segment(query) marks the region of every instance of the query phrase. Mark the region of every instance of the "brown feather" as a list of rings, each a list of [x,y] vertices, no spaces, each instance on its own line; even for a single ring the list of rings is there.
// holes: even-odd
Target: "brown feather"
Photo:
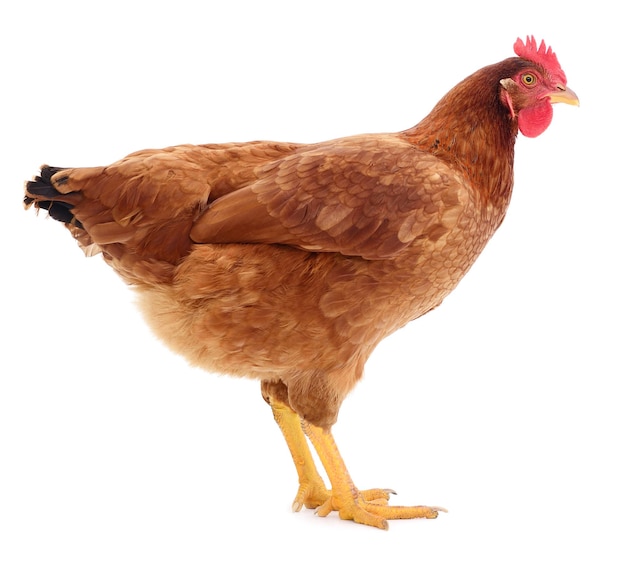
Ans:
[[[260,167],[255,182],[212,203],[196,221],[191,231],[192,240],[201,243],[228,243],[235,242],[284,244],[311,251],[332,252],[374,260],[391,258],[406,248],[417,237],[423,235],[435,224],[453,224],[451,208],[461,204],[461,198],[467,197],[468,185],[460,175],[433,156],[418,149],[402,136],[391,134],[358,136],[305,147],[284,158]]]

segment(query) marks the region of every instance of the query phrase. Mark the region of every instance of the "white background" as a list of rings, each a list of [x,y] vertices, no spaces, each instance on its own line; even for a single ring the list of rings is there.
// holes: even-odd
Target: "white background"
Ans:
[[[268,578],[276,579],[401,578],[428,579],[625,579],[624,386],[624,121],[623,44],[616,4],[599,1],[581,10],[570,2],[470,2],[456,8],[445,2],[128,2],[11,2],[2,15],[1,165],[2,351],[0,407],[0,577],[4,580],[174,580]],[[552,44],[582,107],[556,106],[553,125],[539,139],[518,138],[514,197],[507,219],[473,269],[442,307],[383,342],[366,367],[366,377],[344,405],[334,433],[358,487],[395,487],[399,503],[441,504],[451,511],[434,521],[391,522],[387,532],[289,509],[298,484],[287,450],[255,383],[218,377],[191,368],[154,339],[132,305],[132,294],[99,258],[86,259],[60,224],[21,209],[23,185],[43,163],[63,166],[102,165],[144,147],[259,139],[311,142],[355,133],[402,130],[417,123],[449,88],[480,67],[513,56],[513,41],[530,33]]]

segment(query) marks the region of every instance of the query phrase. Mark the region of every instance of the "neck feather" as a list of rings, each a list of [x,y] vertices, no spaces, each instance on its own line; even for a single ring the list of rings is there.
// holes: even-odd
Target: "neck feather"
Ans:
[[[483,203],[505,209],[509,203],[513,182],[514,145],[518,129],[517,119],[512,119],[507,107],[500,100],[500,79],[508,77],[519,59],[509,59],[498,64],[483,68],[463,81],[442,98],[429,115],[416,126],[404,132],[405,137],[421,149],[443,159],[465,175],[479,192]]]

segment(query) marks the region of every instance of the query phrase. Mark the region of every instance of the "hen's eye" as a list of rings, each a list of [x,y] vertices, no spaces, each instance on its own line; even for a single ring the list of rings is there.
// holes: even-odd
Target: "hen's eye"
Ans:
[[[522,75],[522,82],[527,86],[531,86],[535,84],[537,79],[535,75],[531,73],[526,73]]]

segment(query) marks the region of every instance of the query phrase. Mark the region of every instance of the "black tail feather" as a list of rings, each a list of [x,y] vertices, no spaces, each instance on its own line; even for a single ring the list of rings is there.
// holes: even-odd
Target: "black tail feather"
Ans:
[[[40,172],[42,180],[48,183],[51,183],[51,178],[57,173],[66,169],[66,168],[45,165],[41,167],[41,172]]]
[[[70,223],[80,228],[83,228],[82,224],[74,216],[71,211],[72,205],[64,202],[48,200],[37,201],[37,207],[48,211],[51,218],[64,223]]]
[[[71,211],[72,204],[55,199],[62,195],[57,191],[52,183],[52,176],[66,168],[57,167],[42,165],[40,176],[36,176],[32,181],[27,182],[24,203],[27,208],[34,204],[37,209],[42,209],[47,210],[52,218],[61,222],[83,228],[82,224],[76,219]]]
[[[27,182],[26,187],[27,194],[33,194],[31,195],[37,198],[42,197],[49,198],[53,198],[59,195],[59,193],[52,184],[51,179],[56,173],[63,170],[64,168],[53,167],[45,165],[41,169],[40,175],[35,177],[33,181]],[[28,205],[34,201],[30,196],[26,195],[24,202]]]

